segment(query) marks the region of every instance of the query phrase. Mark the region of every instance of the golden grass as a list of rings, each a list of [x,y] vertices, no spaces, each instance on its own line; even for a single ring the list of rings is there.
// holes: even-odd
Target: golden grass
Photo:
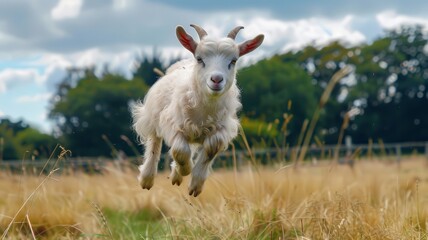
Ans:
[[[66,239],[149,239],[153,238],[170,239],[427,239],[428,203],[428,173],[425,158],[414,157],[410,160],[404,161],[400,165],[359,161],[352,169],[347,166],[333,165],[303,166],[296,171],[291,167],[261,167],[258,172],[249,167],[237,172],[229,170],[217,170],[210,176],[202,193],[198,198],[190,197],[187,192],[188,177],[180,187],[172,186],[165,173],[158,174],[154,187],[149,191],[141,189],[137,183],[136,172],[130,170],[123,172],[109,166],[105,175],[88,175],[81,173],[70,175],[53,175],[38,189],[25,206],[23,204],[43,180],[44,176],[21,176],[0,171],[0,233],[4,233],[10,223],[11,227],[5,235],[4,239],[31,239],[35,238]],[[159,217],[150,220],[158,224],[156,229],[148,227],[141,231],[132,230],[129,223],[124,223],[124,228],[129,227],[129,231],[116,232],[111,219],[104,214],[107,210],[127,213],[150,212]]]

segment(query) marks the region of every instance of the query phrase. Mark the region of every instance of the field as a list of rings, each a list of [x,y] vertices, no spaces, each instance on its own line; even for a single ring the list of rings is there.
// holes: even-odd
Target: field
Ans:
[[[136,182],[136,170],[130,169],[120,171],[113,166],[107,166],[104,174],[87,174],[76,172],[59,174],[54,170],[50,175],[15,175],[6,171],[0,172],[0,228],[3,239],[230,239],[428,239],[428,181],[427,160],[423,157],[413,156],[401,162],[401,166],[391,163],[361,160],[353,167],[324,163],[316,165],[305,165],[296,170],[289,166],[253,167],[243,167],[238,171],[217,168],[207,182],[201,195],[195,199],[187,194],[188,176],[180,187],[172,186],[165,172],[157,176],[154,187],[149,191],[141,189]]]

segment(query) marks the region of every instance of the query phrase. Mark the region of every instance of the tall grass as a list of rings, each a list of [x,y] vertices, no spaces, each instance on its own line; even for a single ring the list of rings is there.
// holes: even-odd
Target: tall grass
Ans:
[[[172,186],[165,172],[157,176],[154,188],[149,191],[142,191],[135,180],[136,173],[129,169],[120,171],[109,165],[104,175],[86,175],[82,173],[58,175],[54,172],[47,177],[30,175],[24,176],[13,175],[5,172],[0,173],[0,190],[3,197],[0,201],[0,227],[3,239],[74,239],[78,238],[127,239],[294,239],[427,239],[428,203],[428,175],[423,158],[416,158],[411,161],[403,161],[401,168],[378,162],[360,161],[353,170],[346,166],[335,166],[333,170],[328,166],[301,166],[298,173],[291,168],[276,169],[269,167],[260,167],[257,174],[250,165],[240,171],[218,170],[208,179],[204,190],[198,198],[189,197],[187,191],[188,178],[180,187]],[[20,178],[24,178],[20,187],[16,185]]]

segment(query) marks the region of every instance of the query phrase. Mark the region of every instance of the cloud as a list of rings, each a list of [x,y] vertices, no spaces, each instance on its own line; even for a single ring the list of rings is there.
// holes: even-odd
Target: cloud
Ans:
[[[365,35],[360,31],[353,28],[353,23],[359,19],[351,14],[340,18],[315,17],[293,20],[285,20],[271,16],[269,12],[263,12],[251,10],[232,13],[225,13],[208,16],[203,25],[209,33],[218,36],[225,36],[233,27],[241,25],[246,27],[240,33],[237,38],[237,42],[252,38],[261,33],[265,34],[265,40],[261,47],[256,53],[264,55],[271,55],[275,53],[299,49],[310,44],[318,46],[325,45],[333,41],[340,41],[349,45],[356,45],[367,41]]]
[[[384,11],[376,15],[376,18],[378,23],[382,28],[387,29],[399,29],[401,26],[406,25],[420,25],[424,26],[425,29],[428,29],[428,18],[410,16],[399,14],[394,11]]]
[[[31,69],[6,69],[0,72],[0,93],[3,93],[13,88],[22,84],[28,84],[34,81],[41,76],[39,74],[37,70],[38,69],[34,69],[30,68]]]
[[[348,15],[339,19],[332,19],[315,17],[307,19],[302,19],[294,21],[283,21],[278,19],[260,18],[256,18],[248,20],[248,27],[254,29],[259,32],[265,32],[267,36],[265,44],[269,46],[276,46],[281,47],[281,51],[295,50],[304,47],[305,45],[312,44],[318,46],[324,45],[330,43],[330,42],[339,40],[347,44],[354,45],[360,44],[366,41],[364,34],[356,30],[352,29],[352,23],[355,17],[351,15]],[[244,36],[248,38],[250,37],[248,33],[244,33]]]
[[[18,103],[28,103],[43,102],[48,100],[52,97],[52,93],[38,93],[40,94],[29,95],[21,96],[15,101]]]
[[[138,0],[116,0],[112,1],[84,1],[79,10],[72,14],[67,19],[58,17],[64,21],[58,21],[54,19],[44,19],[54,26],[59,32],[57,35],[49,34],[41,41],[37,42],[37,46],[46,51],[61,53],[67,53],[95,48],[106,49],[118,49],[122,50],[130,46],[152,46],[169,45],[175,42],[175,26],[178,24],[189,23],[194,21],[203,17],[202,13],[189,11],[185,9],[175,8],[155,2],[151,2]],[[73,12],[69,9],[65,8],[64,12]],[[57,16],[69,16],[59,14]],[[61,2],[56,6],[59,8]],[[52,10],[52,14],[56,11]]]
[[[126,9],[129,3],[129,1],[127,0],[113,0],[113,8],[117,10],[119,10]]]
[[[66,77],[67,69],[71,67],[85,68],[86,67],[95,67],[97,74],[101,74],[107,66],[110,71],[122,74],[126,77],[131,78],[134,65],[137,56],[139,56],[144,52],[148,52],[149,47],[144,51],[139,48],[133,48],[122,51],[102,51],[98,48],[94,48],[69,54],[62,54],[50,53],[44,54],[40,57],[25,59],[20,62],[20,59],[13,59],[12,62],[19,62],[18,68],[10,68],[0,69],[0,92],[4,93],[21,85],[34,83],[40,86],[44,86],[48,89],[52,89],[57,84]],[[167,55],[171,52],[162,51],[162,54]],[[174,54],[178,51],[173,50]]]
[[[0,55],[9,54],[13,51],[25,54],[32,52],[70,53],[87,49],[98,48],[102,50],[112,48],[123,50],[131,46],[161,46],[172,47],[176,45],[174,30],[177,24],[186,25],[193,23],[201,24],[208,23],[207,19],[215,19],[225,25],[211,25],[215,27],[207,29],[215,31],[227,25],[227,30],[238,21],[248,28],[249,20],[260,18],[269,20],[265,28],[272,28],[277,25],[279,31],[269,30],[273,40],[281,33],[291,34],[298,31],[291,26],[282,26],[286,23],[304,26],[312,24],[323,25],[329,31],[337,25],[330,23],[337,20],[342,21],[342,25],[337,26],[343,32],[333,31],[331,36],[318,29],[305,28],[309,31],[320,31],[322,39],[329,38],[345,37],[360,40],[362,36],[354,29],[350,28],[354,23],[354,19],[371,17],[387,8],[402,14],[409,14],[413,12],[423,16],[427,8],[428,2],[423,0],[393,1],[384,0],[374,1],[367,0],[357,1],[348,1],[330,0],[319,3],[304,1],[285,2],[278,0],[265,2],[261,1],[248,1],[244,4],[240,1],[233,2],[224,0],[204,2],[193,0],[183,2],[170,0],[127,0],[93,1],[73,0],[43,1],[36,3],[29,0],[0,1]],[[346,25],[346,20],[351,16],[350,25]],[[2,44],[2,39],[9,39]],[[270,39],[266,38],[268,44]]]
[[[0,56],[8,56],[19,53],[26,56],[30,51],[39,50],[42,43],[52,39],[57,38],[63,34],[63,33],[55,24],[53,20],[49,18],[49,12],[54,1],[45,1],[37,2],[26,0],[16,0],[12,1],[0,1],[0,31],[4,39],[6,35],[8,39],[14,41],[0,41]]]
[[[116,73],[120,73],[127,77],[131,78],[131,70],[134,63],[137,55],[141,50],[138,48],[131,48],[127,50],[117,51],[110,51],[102,50],[98,48],[94,48],[83,51],[80,51],[69,55],[65,55],[65,57],[71,66],[76,67],[82,68],[89,67],[95,67],[95,73],[100,74],[104,71],[107,66],[108,70]]]
[[[104,2],[87,6],[80,3],[75,3],[74,8],[79,9],[79,13],[70,21],[60,21],[57,26],[67,34],[59,39],[54,38],[46,43],[61,46],[61,50],[52,49],[48,51],[41,50],[36,59],[26,62],[27,67],[0,71],[0,91],[4,92],[13,85],[18,85],[24,78],[39,85],[45,85],[51,89],[66,76],[66,69],[70,67],[96,67],[96,73],[101,73],[107,65],[112,72],[120,73],[128,78],[132,77],[132,72],[136,58],[143,53],[150,55],[153,47],[159,44],[157,48],[165,60],[178,56],[185,57],[192,56],[185,49],[180,46],[175,36],[175,24],[170,23],[170,19],[153,24],[144,22],[137,27],[129,25],[128,19],[132,18],[134,23],[152,16],[155,20],[158,16],[153,14],[154,10],[150,11],[149,15],[144,15],[148,10],[142,7],[142,2],[133,0],[116,0],[108,4]],[[245,58],[244,62],[253,62],[260,58],[267,57],[275,53],[298,49],[310,44],[322,45],[337,40],[355,45],[363,42],[367,39],[361,32],[354,29],[352,23],[358,18],[350,14],[336,19],[317,17],[294,20],[285,20],[272,16],[269,11],[244,10],[236,11],[208,12],[203,16],[199,13],[181,9],[171,9],[171,7],[142,1],[148,5],[170,17],[185,16],[182,21],[188,21],[187,16],[192,17],[212,35],[223,37],[233,28],[238,25],[242,25],[246,28],[238,35],[237,42],[252,38],[261,33],[265,34],[265,41],[260,49]],[[51,11],[59,11],[70,3],[66,1],[60,1]],[[104,12],[92,11],[88,12],[90,8],[97,9],[103,8]],[[187,26],[186,29],[195,37],[194,30]],[[138,39],[145,36],[149,36],[138,45]],[[12,78],[22,79],[12,85]],[[42,40],[41,46],[43,50],[44,44]],[[140,12],[134,9],[142,9]]]
[[[325,16],[332,18],[340,18],[349,14],[364,16],[373,15],[386,9],[390,9],[399,11],[404,14],[418,14],[422,16],[426,14],[428,3],[426,0],[410,0],[402,1],[380,0],[365,0],[353,1],[333,0],[311,1],[306,0],[300,1],[293,1],[275,0],[265,1],[255,0],[239,1],[221,0],[211,1],[189,0],[184,1],[170,0],[145,0],[147,1],[160,3],[179,8],[185,8],[204,13],[211,12],[221,12],[226,8],[235,12],[243,10],[254,9],[260,11],[264,11],[268,10],[276,17],[285,20],[296,20],[304,18],[319,17]]]
[[[57,20],[62,20],[70,18],[74,18],[78,16],[81,10],[83,0],[60,0],[56,6],[51,10],[51,15],[52,19]]]
[[[19,39],[6,33],[4,33],[0,31],[0,44],[10,44],[15,43],[16,45],[17,41],[21,41]]]

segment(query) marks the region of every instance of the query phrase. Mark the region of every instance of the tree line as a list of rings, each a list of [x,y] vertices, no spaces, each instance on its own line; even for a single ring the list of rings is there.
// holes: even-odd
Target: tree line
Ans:
[[[296,145],[299,141],[307,123],[320,103],[320,99],[335,72],[349,65],[353,71],[335,85],[327,102],[323,107],[314,134],[314,142],[321,144],[336,144],[341,129],[357,143],[365,143],[371,139],[381,139],[385,142],[414,141],[426,141],[428,137],[428,42],[426,33],[421,26],[404,26],[400,29],[385,32],[383,36],[368,44],[349,47],[337,41],[320,48],[308,46],[296,52],[292,51],[261,60],[254,64],[240,69],[238,73],[238,84],[242,91],[241,96],[243,108],[240,114],[241,122],[247,139],[253,146],[264,147]],[[22,121],[13,122],[8,119],[0,119],[0,159],[22,159],[25,153],[36,154],[39,158],[48,156],[56,144],[60,143],[72,151],[74,156],[113,156],[120,150],[129,155],[134,155],[141,150],[131,129],[130,103],[144,99],[145,94],[159,77],[152,69],[157,68],[164,71],[169,64],[164,64],[156,54],[152,57],[137,58],[132,80],[108,71],[96,76],[94,69],[69,69],[68,74],[56,88],[56,93],[51,100],[49,118],[55,122],[57,131],[51,135],[43,134]],[[241,140],[236,142],[238,147],[243,147]]]

